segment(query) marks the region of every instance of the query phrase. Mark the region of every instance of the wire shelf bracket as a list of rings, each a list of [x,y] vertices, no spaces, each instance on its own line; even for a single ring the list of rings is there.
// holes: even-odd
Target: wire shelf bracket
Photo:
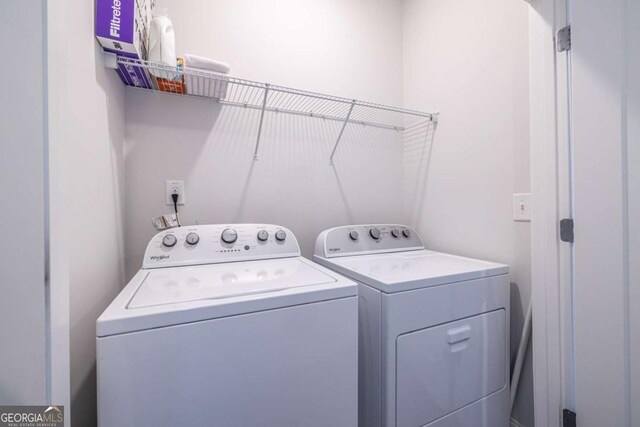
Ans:
[[[347,114],[344,120],[343,124],[339,133],[335,144],[331,153],[329,161],[329,165],[333,166],[333,158],[334,156],[341,139],[346,127],[349,122],[350,117],[354,107],[357,101],[353,100],[350,106]]]
[[[264,117],[267,101],[269,90],[269,84],[266,84],[265,86],[260,117],[257,137],[254,152],[254,161],[258,161],[258,152],[262,129]]]
[[[404,136],[410,137],[427,122],[432,122],[435,128],[438,122],[438,113],[413,110],[393,106],[362,101],[243,79],[196,68],[178,67],[131,58],[104,51],[103,56],[104,67],[116,69],[125,85],[137,89],[176,95],[210,99],[222,105],[256,109],[260,111],[260,115],[253,156],[254,161],[258,160],[259,149],[266,112],[282,113],[339,122],[341,126],[329,157],[329,164],[334,165],[335,155],[344,135],[347,125],[352,124],[372,127],[394,132],[403,132]]]

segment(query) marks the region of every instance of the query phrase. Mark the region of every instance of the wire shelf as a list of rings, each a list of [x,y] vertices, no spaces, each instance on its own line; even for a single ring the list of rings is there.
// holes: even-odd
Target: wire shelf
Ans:
[[[122,79],[127,85],[148,90],[179,95],[213,99],[221,104],[257,109],[261,111],[258,133],[253,158],[257,159],[263,120],[265,112],[285,113],[341,122],[342,124],[330,157],[331,164],[347,124],[355,124],[380,128],[392,131],[410,132],[425,123],[437,123],[438,113],[429,113],[362,101],[248,80],[199,69],[168,66],[163,64],[125,57],[105,52],[105,65],[117,69]]]

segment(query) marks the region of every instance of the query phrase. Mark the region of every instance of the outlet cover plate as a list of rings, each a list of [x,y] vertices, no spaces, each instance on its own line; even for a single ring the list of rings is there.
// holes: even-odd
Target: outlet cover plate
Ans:
[[[186,199],[185,200],[184,181],[182,180],[166,180],[166,204],[173,206],[173,200],[171,196],[172,194],[176,193],[179,195],[178,200],[178,205],[185,205]]]
[[[517,194],[513,194],[513,221],[531,221],[531,193],[519,193]]]

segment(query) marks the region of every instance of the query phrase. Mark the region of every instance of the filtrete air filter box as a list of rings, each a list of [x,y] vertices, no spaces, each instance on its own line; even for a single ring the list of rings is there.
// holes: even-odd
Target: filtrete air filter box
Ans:
[[[143,60],[147,59],[147,44],[149,25],[153,8],[156,0],[96,0],[96,37],[104,50],[122,56],[134,59]],[[133,65],[119,63],[117,72],[125,85],[147,88],[152,88],[148,73],[143,68]]]

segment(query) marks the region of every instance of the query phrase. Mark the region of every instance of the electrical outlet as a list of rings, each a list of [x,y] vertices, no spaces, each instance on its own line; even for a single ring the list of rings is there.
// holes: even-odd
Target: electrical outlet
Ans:
[[[513,221],[531,221],[531,193],[522,193],[518,194],[513,194]]]
[[[178,200],[177,205],[185,205],[185,201],[184,181],[180,180],[166,180],[166,204],[172,206],[173,204],[172,194],[178,194]]]

